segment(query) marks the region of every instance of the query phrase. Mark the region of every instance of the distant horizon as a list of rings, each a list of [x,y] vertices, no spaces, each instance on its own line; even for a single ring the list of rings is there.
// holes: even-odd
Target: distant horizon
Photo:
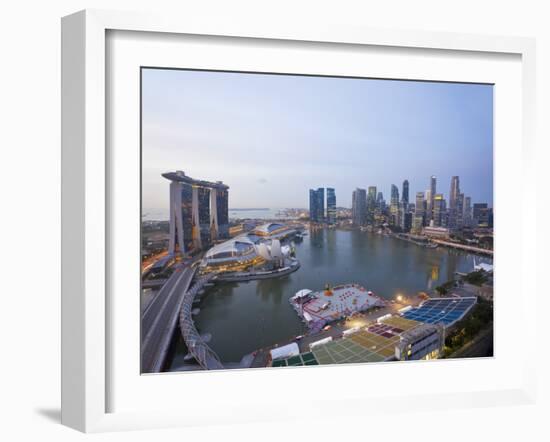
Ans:
[[[142,210],[168,210],[168,182],[160,173],[182,169],[193,178],[215,181],[221,180],[228,185],[230,210],[268,208],[308,208],[309,188],[332,187],[336,189],[337,206],[350,209],[352,190],[375,185],[389,203],[391,183],[397,186],[401,197],[403,180],[409,180],[409,202],[414,203],[416,192],[426,192],[431,175],[437,176],[437,190],[448,202],[451,176],[459,175],[461,192],[475,203],[485,203],[493,207],[493,89],[492,85],[345,78],[153,69],[146,68],[142,76]]]

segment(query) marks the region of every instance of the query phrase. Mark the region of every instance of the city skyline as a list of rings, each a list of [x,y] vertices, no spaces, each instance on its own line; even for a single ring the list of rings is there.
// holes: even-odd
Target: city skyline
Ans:
[[[273,208],[308,207],[307,190],[322,187],[336,189],[338,207],[350,207],[354,188],[376,187],[388,202],[392,183],[400,188],[404,179],[409,181],[409,197],[430,189],[430,175],[437,176],[438,192],[448,195],[451,176],[461,176],[461,192],[471,197],[471,203],[492,203],[492,86],[458,84],[295,76],[144,69],[143,77],[143,209],[168,209],[168,193],[161,173],[176,169],[211,180],[222,180],[231,187],[230,208],[268,207]]]

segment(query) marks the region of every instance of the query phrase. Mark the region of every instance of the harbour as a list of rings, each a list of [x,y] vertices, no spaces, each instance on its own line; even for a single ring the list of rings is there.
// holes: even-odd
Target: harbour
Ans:
[[[246,356],[259,349],[269,347],[306,333],[307,329],[288,300],[301,289],[320,290],[328,283],[335,285],[353,281],[390,302],[398,295],[412,297],[423,291],[429,292],[442,283],[453,279],[455,272],[467,273],[473,270],[474,256],[464,252],[442,247],[436,249],[424,248],[402,240],[370,232],[324,228],[313,229],[296,244],[296,256],[300,263],[300,270],[281,277],[242,282],[219,282],[206,288],[199,304],[200,311],[193,318],[199,334],[210,334],[212,338],[209,345],[224,364],[237,364]],[[168,365],[170,370],[181,370],[190,364],[184,359],[188,352],[182,340],[178,338],[173,350],[173,355]],[[491,262],[487,257],[483,260]]]

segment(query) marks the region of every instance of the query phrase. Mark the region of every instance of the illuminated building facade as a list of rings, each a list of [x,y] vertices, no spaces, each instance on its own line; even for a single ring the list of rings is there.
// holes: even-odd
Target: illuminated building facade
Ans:
[[[443,194],[436,194],[433,200],[434,201],[433,214],[433,226],[438,227],[447,227],[447,212],[446,201],[443,196]]]
[[[451,229],[455,229],[459,227],[459,223],[458,214],[459,216],[458,201],[460,192],[459,177],[454,175],[451,179],[451,184],[449,198],[449,208],[448,225]]]
[[[434,212],[433,214],[434,206],[434,201],[436,193],[436,176],[432,175],[430,179],[430,184],[429,195],[427,195],[428,208],[427,211],[427,219],[426,224],[428,224],[433,218]]]
[[[408,180],[404,180],[402,187],[402,202],[405,207],[405,210],[408,210],[409,198],[409,182]]]
[[[216,245],[208,250],[200,263],[201,273],[247,272],[258,266],[281,266],[284,262],[284,256],[290,252],[289,246],[281,247],[281,241],[295,234],[296,230],[290,226],[279,223],[267,223],[256,227],[252,232],[243,234]]]
[[[326,212],[326,219],[328,224],[336,224],[336,197],[334,188],[326,188],[327,193],[326,202],[327,207]]]
[[[359,226],[363,226],[366,224],[367,216],[367,194],[365,189],[358,188],[352,192],[352,218],[353,224]]]
[[[367,224],[373,224],[374,222],[377,205],[377,190],[376,186],[368,186],[367,203]]]
[[[316,190],[310,188],[310,220],[316,223],[320,223],[324,222],[325,205],[324,204],[324,188],[319,188]]]
[[[401,216],[402,212],[400,211],[399,196],[399,191],[396,185],[392,184],[391,188],[390,207],[390,224],[396,226],[400,226],[401,222]]]

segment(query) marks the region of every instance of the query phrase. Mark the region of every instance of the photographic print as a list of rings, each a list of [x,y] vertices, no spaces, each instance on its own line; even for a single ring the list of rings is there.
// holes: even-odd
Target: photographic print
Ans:
[[[278,369],[334,364],[392,362],[493,356],[493,85],[480,84],[143,67],[141,73],[141,372],[146,373],[274,367]]]

